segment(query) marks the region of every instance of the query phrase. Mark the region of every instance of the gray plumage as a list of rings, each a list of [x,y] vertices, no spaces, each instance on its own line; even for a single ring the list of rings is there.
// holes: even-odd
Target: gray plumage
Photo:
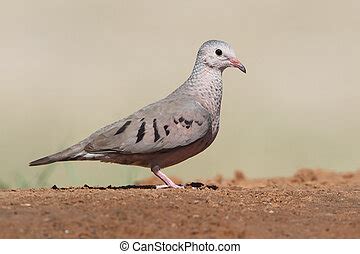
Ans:
[[[219,130],[220,112],[222,93],[222,71],[228,67],[236,67],[246,73],[245,67],[236,59],[234,51],[227,43],[222,41],[212,40],[204,43],[199,49],[193,70],[189,78],[177,89],[165,98],[147,106],[127,117],[111,124],[97,131],[82,141],[58,153],[31,162],[30,166],[42,165],[60,161],[83,160],[96,160],[115,163],[148,167],[169,187],[179,187],[163,174],[160,169],[173,165],[194,156],[208,147],[214,140]]]

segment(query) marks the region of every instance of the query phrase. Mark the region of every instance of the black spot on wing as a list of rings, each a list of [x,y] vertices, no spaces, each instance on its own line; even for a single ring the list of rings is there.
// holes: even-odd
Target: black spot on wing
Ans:
[[[158,130],[157,125],[156,119],[153,119],[154,136],[154,142],[156,142],[160,137]]]
[[[114,136],[119,134],[125,131],[128,126],[130,125],[131,121],[126,121],[128,122],[125,122],[123,126],[119,129],[118,130],[114,135]]]
[[[195,123],[199,126],[201,126],[203,123],[199,121],[195,121]]]
[[[168,127],[168,125],[164,125],[164,129],[167,137],[170,133],[170,130],[168,130],[169,125]]]
[[[177,124],[179,123],[174,117],[174,123]]]
[[[190,127],[191,125],[192,127],[193,120],[185,120],[185,125]]]
[[[142,122],[145,118],[141,118],[140,122],[141,121]]]
[[[193,120],[188,120],[183,117],[181,117],[180,116],[179,121],[183,127],[186,127],[188,129],[192,126]]]
[[[142,122],[142,123],[139,129],[137,134],[137,138],[136,143],[140,142],[142,140],[145,135],[145,128],[146,122]]]
[[[188,129],[192,126],[193,120],[185,120],[184,123],[185,123],[185,127]]]

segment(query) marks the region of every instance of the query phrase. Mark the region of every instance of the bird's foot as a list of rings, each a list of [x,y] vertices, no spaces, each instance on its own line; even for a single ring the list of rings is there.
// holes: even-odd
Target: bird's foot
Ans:
[[[180,189],[184,189],[184,186],[180,185],[172,184],[173,185],[169,185],[163,184],[165,185],[156,185],[156,189],[162,189],[169,188]]]
[[[158,177],[166,184],[164,185],[162,185],[156,186],[156,189],[170,188],[174,188],[178,189],[180,188],[184,188],[184,186],[178,185],[176,184],[169,178],[163,173],[160,171],[160,167],[159,166],[155,166],[151,168],[152,172]]]

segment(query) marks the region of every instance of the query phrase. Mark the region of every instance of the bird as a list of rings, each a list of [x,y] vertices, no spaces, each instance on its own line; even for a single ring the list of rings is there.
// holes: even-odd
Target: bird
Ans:
[[[156,186],[156,188],[183,188],[184,186],[176,184],[160,170],[179,163],[204,151],[215,139],[219,131],[221,102],[223,89],[222,74],[227,67],[234,67],[246,73],[246,68],[238,59],[232,47],[226,42],[219,40],[210,40],[203,43],[198,51],[192,72],[186,81],[166,97],[144,107],[127,117],[106,126],[98,130],[78,143],[57,153],[30,162],[28,166],[38,166],[63,161],[72,161],[91,160],[128,165],[133,165],[148,168],[165,184]]]

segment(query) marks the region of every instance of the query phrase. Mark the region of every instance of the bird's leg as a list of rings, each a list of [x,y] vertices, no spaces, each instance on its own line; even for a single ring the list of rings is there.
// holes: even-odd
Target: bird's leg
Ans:
[[[167,185],[160,185],[156,186],[157,189],[164,188],[168,188],[166,187],[173,188],[183,188],[183,186],[176,185],[174,182],[163,173],[160,171],[160,167],[159,166],[155,166],[151,168],[151,171],[165,183]]]

